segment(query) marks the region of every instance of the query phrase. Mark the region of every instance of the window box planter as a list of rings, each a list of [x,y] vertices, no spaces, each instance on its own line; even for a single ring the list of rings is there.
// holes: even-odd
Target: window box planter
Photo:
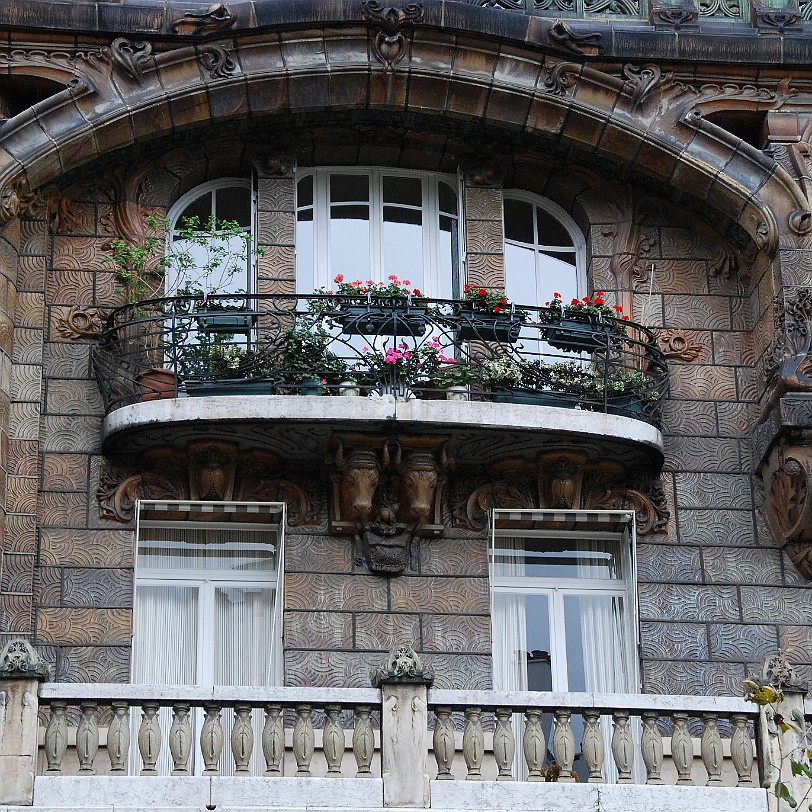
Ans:
[[[548,406],[563,408],[575,408],[581,398],[575,394],[516,388],[516,389],[501,388],[493,391],[492,396],[493,401],[499,403],[512,403],[529,405]]]
[[[645,418],[645,405],[638,395],[632,394],[627,394],[616,397],[612,397],[607,400],[607,413],[641,419]]]
[[[341,326],[343,333],[351,335],[386,335],[400,337],[419,337],[426,333],[426,318],[424,309],[411,305],[404,300],[394,302],[385,306],[372,303],[352,305],[342,305],[338,311],[330,316]]]
[[[208,381],[185,381],[186,392],[189,397],[250,395],[263,395],[274,394],[275,387],[274,382],[266,379],[224,379]]]
[[[219,306],[212,302],[208,302],[199,307],[196,317],[199,331],[208,334],[222,333],[233,334],[246,334],[256,327],[256,313],[246,312],[246,308],[238,307]]]
[[[590,320],[583,320],[567,318],[562,318],[557,323],[543,329],[544,337],[548,344],[560,350],[572,352],[592,352],[608,346],[610,342],[609,333],[611,328],[607,325],[595,323]]]
[[[503,343],[514,343],[518,340],[521,329],[522,320],[514,314],[506,313],[488,313],[478,312],[472,309],[466,309],[460,311],[460,321],[457,333],[458,340],[473,341],[493,341]]]

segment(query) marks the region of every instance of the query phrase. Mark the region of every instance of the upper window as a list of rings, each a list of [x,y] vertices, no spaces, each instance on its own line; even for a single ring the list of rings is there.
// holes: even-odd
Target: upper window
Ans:
[[[330,168],[299,172],[297,186],[297,287],[303,291],[323,286],[330,289],[335,275],[342,274],[348,279],[383,281],[393,275],[410,283],[426,295],[449,299],[457,292],[459,211],[456,178],[421,172]]]
[[[188,256],[192,262],[169,263],[165,285],[166,290],[178,293],[195,292],[224,294],[254,291],[253,253],[250,249],[255,234],[252,183],[246,179],[230,178],[216,181],[195,188],[179,199],[167,214],[169,225],[167,250],[177,256]],[[236,223],[237,229],[229,228],[230,234],[224,234],[222,223]],[[183,236],[182,231],[193,234],[199,239],[191,240]],[[236,232],[249,235],[250,241]]]
[[[584,287],[584,271],[585,241],[573,220],[556,204],[528,194],[506,191],[504,199],[504,253],[506,292],[510,299],[518,303],[543,307],[557,291],[566,302],[581,295]]]

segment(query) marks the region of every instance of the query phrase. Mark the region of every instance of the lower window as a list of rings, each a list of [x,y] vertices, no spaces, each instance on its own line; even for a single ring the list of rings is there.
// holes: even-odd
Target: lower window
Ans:
[[[281,596],[283,506],[278,504],[189,502],[173,503],[141,501],[138,512],[132,677],[134,683],[207,686],[238,685],[259,687],[281,684]],[[222,719],[226,742],[231,726],[230,712],[224,710]],[[161,719],[161,729],[168,732],[169,710],[163,709]],[[164,751],[162,769],[169,772],[169,753]],[[261,729],[256,728],[255,740],[260,741]],[[260,762],[255,749],[253,760]],[[231,760],[222,759],[223,767]],[[195,719],[199,731],[200,719]]]

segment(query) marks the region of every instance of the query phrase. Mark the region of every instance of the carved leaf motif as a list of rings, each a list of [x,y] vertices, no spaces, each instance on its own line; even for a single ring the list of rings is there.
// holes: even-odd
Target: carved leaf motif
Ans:
[[[694,361],[699,356],[703,349],[702,345],[689,338],[683,331],[673,330],[663,330],[658,333],[658,340],[661,347],[666,358],[672,360],[678,360],[688,362]]]
[[[631,86],[631,100],[632,108],[636,108],[644,102],[647,97],[651,94],[663,79],[662,72],[658,65],[649,63],[639,66],[628,64],[624,66],[623,73],[627,81]],[[667,74],[666,79],[670,80],[673,74]]]
[[[204,33],[208,34],[217,31],[227,29],[235,25],[238,16],[224,3],[214,3],[199,10],[187,10],[183,17],[173,22],[170,29],[174,33],[190,34],[194,35]]]
[[[542,81],[545,91],[553,95],[561,96],[565,96],[570,88],[574,87],[580,66],[575,63],[561,62],[549,67],[545,68]]]
[[[201,51],[200,60],[203,66],[209,71],[209,75],[211,79],[224,78],[235,75],[238,71],[237,65],[231,57],[227,49],[221,45],[213,45],[205,47]]]
[[[98,338],[103,328],[103,324],[106,317],[105,312],[97,308],[86,308],[77,305],[71,307],[68,312],[57,316],[55,320],[55,330],[60,337],[69,339]]]
[[[580,32],[574,29],[566,22],[559,19],[551,26],[549,33],[550,39],[555,43],[562,45],[568,50],[580,55],[596,55],[601,53],[603,49],[601,44],[602,36],[599,32]]]
[[[112,41],[109,50],[109,56],[113,65],[140,85],[144,83],[144,67],[152,57],[152,44],[146,41],[132,41],[122,36]]]

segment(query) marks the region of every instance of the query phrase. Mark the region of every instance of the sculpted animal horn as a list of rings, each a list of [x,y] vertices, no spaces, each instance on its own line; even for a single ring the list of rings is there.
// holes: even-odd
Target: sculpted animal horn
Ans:
[[[335,458],[335,462],[338,468],[342,469],[346,466],[346,461],[344,456],[343,445],[339,439],[337,442]]]
[[[396,468],[400,466],[402,461],[402,453],[401,444],[396,440],[391,441],[391,442],[395,452],[394,464]],[[388,467],[388,461],[387,464]]]

